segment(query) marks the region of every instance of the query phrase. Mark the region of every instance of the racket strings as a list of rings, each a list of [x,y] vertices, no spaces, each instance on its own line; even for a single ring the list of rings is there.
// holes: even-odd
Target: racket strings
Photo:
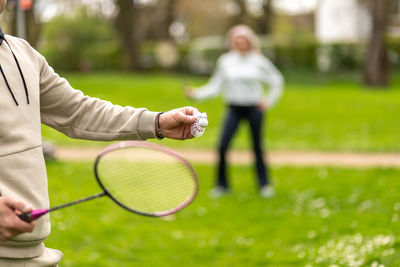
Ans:
[[[97,167],[98,178],[105,189],[116,201],[128,208],[142,213],[159,214],[166,213],[190,201],[194,195],[197,187],[193,172],[190,167],[177,157],[163,151],[146,147],[127,147],[129,148],[119,149],[105,154],[99,161]]]

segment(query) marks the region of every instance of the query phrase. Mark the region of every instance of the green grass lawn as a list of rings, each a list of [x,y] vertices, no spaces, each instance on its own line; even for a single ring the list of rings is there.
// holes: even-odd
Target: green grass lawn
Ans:
[[[258,197],[252,167],[241,166],[231,168],[233,192],[225,197],[215,200],[207,198],[207,191],[212,187],[214,170],[212,166],[195,165],[200,181],[200,189],[198,197],[191,205],[174,216],[164,219],[143,217],[123,210],[106,198],[95,200],[52,213],[52,233],[46,242],[46,246],[61,249],[66,256],[60,266],[136,266],[240,266],[297,266],[387,266],[400,266],[400,228],[399,224],[400,202],[398,195],[400,188],[399,170],[389,169],[375,169],[361,170],[330,168],[297,168],[285,167],[272,169],[277,194],[275,198],[268,200]],[[50,198],[53,206],[96,193],[100,191],[92,174],[92,163],[52,162],[48,164]]]
[[[252,166],[235,166],[231,168],[233,193],[216,200],[208,199],[207,192],[213,185],[214,166],[196,165],[200,180],[199,195],[192,205],[173,216],[164,219],[143,217],[123,210],[106,198],[96,200],[52,213],[52,233],[45,245],[63,250],[65,258],[60,266],[217,266],[303,266],[307,267],[344,266],[400,266],[400,201],[397,194],[400,190],[399,169],[371,169],[309,168],[275,167],[272,171],[277,192],[276,198],[268,200],[258,197]],[[275,150],[308,150],[382,152],[400,152],[400,119],[400,79],[395,77],[390,91],[367,91],[352,74],[328,75],[288,71],[285,75],[287,83],[284,96],[278,106],[268,114],[268,126],[265,136],[269,148]],[[224,114],[224,107],[220,98],[201,103],[191,102],[184,98],[181,91],[182,80],[198,86],[207,78],[161,74],[94,73],[89,75],[77,74],[65,75],[74,87],[83,90],[85,94],[109,100],[117,104],[148,108],[155,111],[163,111],[186,105],[193,105],[208,113],[210,125],[203,137],[188,141],[162,140],[169,147],[215,148]],[[92,173],[92,162],[48,162],[50,196],[52,206],[100,192]],[[105,143],[72,140],[47,127],[43,127],[44,137],[60,145],[106,146]],[[250,146],[247,131],[243,126],[234,142],[234,147],[241,150]]]
[[[289,72],[285,74],[286,80],[285,93],[279,105],[268,114],[267,128],[264,135],[270,148],[274,150],[309,150],[379,152],[393,152],[400,151],[400,122],[399,118],[400,108],[400,79],[393,75],[394,79],[391,90],[378,90],[374,91],[363,88],[357,77],[350,74],[331,75],[306,72]],[[184,142],[164,140],[165,144],[176,147],[180,146],[202,148],[214,148],[217,143],[222,120],[224,115],[224,106],[220,98],[201,103],[197,103],[186,99],[182,94],[181,88],[183,82],[188,82],[194,85],[202,85],[208,78],[203,78],[173,74],[164,74],[95,73],[91,74],[66,74],[65,76],[75,88],[80,89],[87,95],[109,100],[116,104],[147,108],[154,111],[164,111],[186,105],[194,105],[202,111],[207,112],[210,124],[202,138]],[[44,126],[43,131],[44,138],[62,145],[103,145],[96,142],[72,140],[53,130]],[[243,126],[234,142],[234,148],[241,149],[249,147],[248,128]]]

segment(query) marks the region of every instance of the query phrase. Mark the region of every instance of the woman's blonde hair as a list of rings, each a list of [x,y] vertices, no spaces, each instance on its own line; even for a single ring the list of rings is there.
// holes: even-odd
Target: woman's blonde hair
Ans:
[[[260,49],[259,40],[257,36],[254,32],[249,26],[245,25],[237,25],[233,27],[228,31],[227,36],[226,42],[228,49],[232,50],[236,47],[234,47],[234,42],[236,38],[240,36],[246,38],[249,42],[251,46],[251,50],[258,52],[260,52]]]

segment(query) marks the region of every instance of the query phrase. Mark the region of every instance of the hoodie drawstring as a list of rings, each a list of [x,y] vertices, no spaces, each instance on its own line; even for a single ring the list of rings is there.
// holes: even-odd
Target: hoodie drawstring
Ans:
[[[25,79],[23,74],[19,63],[18,60],[11,47],[7,40],[5,38],[4,34],[0,27],[0,47],[4,39],[8,46],[13,56],[20,74],[24,87],[26,97],[27,101],[27,104],[29,104],[29,95]],[[14,101],[18,107],[18,103],[16,99],[8,82],[4,72],[0,64],[0,71],[10,92]]]
[[[4,40],[10,49],[11,52],[13,56],[19,71],[24,87],[25,91],[26,98],[27,100],[27,104],[29,104],[29,95],[25,79],[23,74],[19,63],[10,45],[6,39],[4,37]]]
[[[13,93],[9,84],[2,68],[0,64],[0,71],[2,75],[8,89],[11,94],[12,97],[14,101],[17,106],[19,105]]]

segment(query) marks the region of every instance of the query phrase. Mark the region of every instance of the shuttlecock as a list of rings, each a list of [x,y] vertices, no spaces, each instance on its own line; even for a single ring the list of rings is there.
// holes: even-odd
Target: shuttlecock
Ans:
[[[191,134],[196,137],[199,137],[203,135],[206,127],[208,126],[207,114],[204,112],[202,113],[198,112],[193,115],[196,117],[196,121],[191,125]]]

